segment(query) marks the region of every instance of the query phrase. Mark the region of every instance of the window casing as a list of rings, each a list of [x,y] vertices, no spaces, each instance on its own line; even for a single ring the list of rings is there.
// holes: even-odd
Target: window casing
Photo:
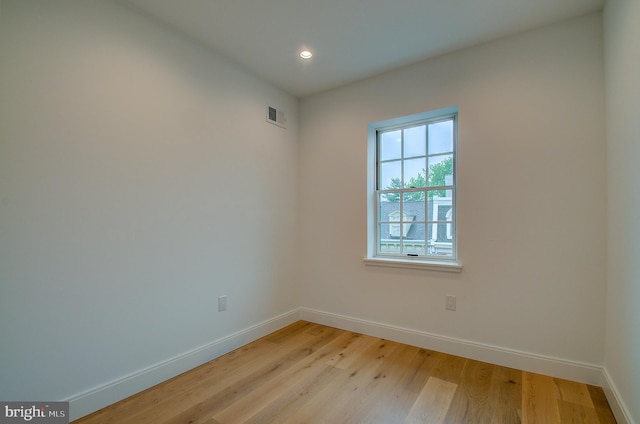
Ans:
[[[395,266],[408,261],[412,264],[437,264],[439,268],[450,266],[452,271],[459,271],[460,267],[457,261],[457,209],[456,199],[457,171],[457,108],[449,108],[375,123],[369,125],[369,173],[368,250],[366,262],[379,265],[387,261]]]

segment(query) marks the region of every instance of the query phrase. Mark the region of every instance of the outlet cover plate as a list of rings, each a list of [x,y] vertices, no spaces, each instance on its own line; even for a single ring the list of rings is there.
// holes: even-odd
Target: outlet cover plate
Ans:
[[[455,311],[456,309],[456,296],[451,295],[447,295],[446,298],[446,310]]]
[[[218,297],[218,312],[226,311],[227,309],[227,296],[222,296]]]

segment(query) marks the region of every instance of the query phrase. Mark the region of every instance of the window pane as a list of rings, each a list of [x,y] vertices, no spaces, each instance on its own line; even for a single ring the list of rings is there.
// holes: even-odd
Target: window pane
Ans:
[[[433,154],[453,152],[453,120],[449,120],[429,125],[428,131],[429,139],[429,154]]]
[[[384,161],[386,160],[399,159],[401,158],[401,133],[400,129],[395,131],[387,132],[380,134],[380,141],[379,160]]]
[[[436,230],[435,241],[440,242],[451,242],[451,238],[446,236],[448,236],[447,232],[447,228],[448,224],[444,223],[439,223],[437,224],[436,225]]]
[[[414,221],[425,221],[425,203],[424,201],[426,196],[424,191],[417,191],[415,192],[407,192],[403,194],[403,212],[409,216],[413,216]]]
[[[426,187],[426,181],[425,174],[426,170],[425,161],[425,157],[422,158],[412,159],[404,161],[404,184],[405,188],[418,187]]]
[[[450,222],[435,222],[427,224],[428,227],[427,232],[427,254],[447,257],[451,257],[453,254],[453,223],[449,221]],[[451,209],[448,205],[447,207],[441,207],[435,213],[439,216],[445,217]]]
[[[389,234],[391,238],[410,237],[414,237],[410,233],[413,229],[414,215],[406,212],[403,208],[402,215],[399,208],[395,208],[394,210],[389,213]]]
[[[452,199],[452,190],[434,190],[428,192],[427,213],[427,221],[451,221]]]
[[[452,211],[452,203],[450,197],[440,197],[435,200],[441,200],[440,204],[438,208],[437,219],[439,221],[451,221]],[[449,195],[451,195],[451,191],[449,190],[444,192]]]
[[[403,253],[411,253],[424,254],[425,250],[425,224],[408,223],[409,228],[406,235],[403,239]]]
[[[454,245],[450,242],[441,242],[437,241],[429,240],[427,244],[427,250],[429,255],[433,255],[440,256],[444,258],[451,258],[453,255],[453,251],[452,246]]]
[[[429,172],[428,185],[431,187],[436,186],[453,185],[453,155],[439,155],[441,156],[429,157],[428,160]]]
[[[426,127],[423,125],[417,127],[409,128],[404,130],[404,157],[425,156],[426,154]]]
[[[394,192],[380,194],[379,205],[379,221],[381,222],[390,220],[389,214],[395,211],[399,211],[400,207],[399,198],[400,200],[400,193]]]
[[[453,223],[452,221],[448,221],[445,225],[446,235],[446,239],[449,241],[453,241],[454,235],[454,228]]]
[[[401,188],[401,161],[394,161],[392,162],[385,162],[380,164],[379,186],[377,188],[385,190],[392,189],[397,189]]]
[[[379,251],[382,253],[400,253],[400,239],[390,237],[389,232],[389,224],[380,224],[379,227],[380,240],[379,241]]]

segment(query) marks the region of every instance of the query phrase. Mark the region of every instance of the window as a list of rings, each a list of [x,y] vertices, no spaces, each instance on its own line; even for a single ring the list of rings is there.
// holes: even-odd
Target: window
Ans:
[[[369,241],[367,263],[379,265],[430,267],[443,270],[458,271],[462,268],[457,262],[456,203],[457,126],[457,107],[440,110],[369,124],[369,192],[368,235]]]

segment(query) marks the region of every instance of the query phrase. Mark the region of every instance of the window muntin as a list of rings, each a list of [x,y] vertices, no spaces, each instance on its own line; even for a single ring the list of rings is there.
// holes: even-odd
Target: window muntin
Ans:
[[[375,243],[372,253],[374,257],[407,258],[428,261],[455,261],[457,256],[455,187],[456,181],[457,110],[448,109],[445,113],[429,113],[385,122],[370,126],[370,132],[375,138],[374,156],[375,160],[374,186],[375,196]]]

